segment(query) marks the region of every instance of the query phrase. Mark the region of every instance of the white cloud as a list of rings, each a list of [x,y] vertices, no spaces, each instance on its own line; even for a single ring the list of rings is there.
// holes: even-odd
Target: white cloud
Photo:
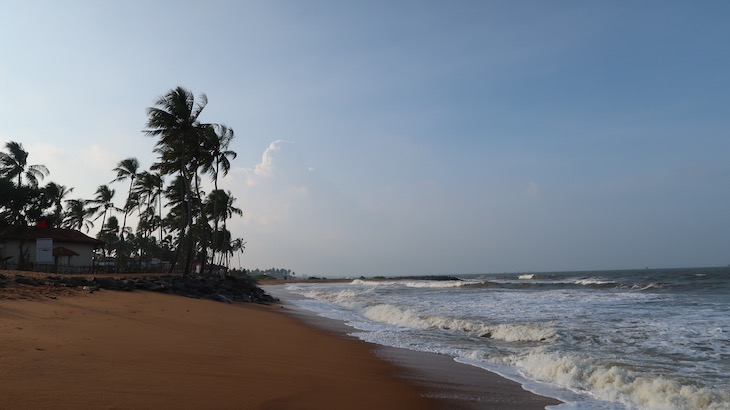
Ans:
[[[293,150],[285,148],[294,144],[292,141],[277,140],[270,143],[269,147],[263,153],[261,162],[255,166],[254,171],[255,175],[262,177],[271,177],[275,168],[275,161],[279,161],[275,158],[284,156],[283,161],[287,161],[287,157],[298,157],[298,152],[290,153]],[[293,164],[289,163],[284,166],[290,166]]]
[[[94,144],[81,152],[81,160],[86,168],[90,171],[96,171],[111,175],[111,171],[116,165],[119,160],[118,157],[99,145]]]
[[[279,150],[280,140],[272,142],[262,155],[262,159],[261,163],[257,164],[254,169],[254,173],[258,176],[263,177],[272,175],[273,165],[273,156],[275,152]]]

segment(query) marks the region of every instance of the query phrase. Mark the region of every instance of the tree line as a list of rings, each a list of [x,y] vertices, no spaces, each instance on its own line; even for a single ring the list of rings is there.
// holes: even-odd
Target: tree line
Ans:
[[[257,268],[249,271],[248,274],[255,278],[263,276],[267,276],[279,279],[289,279],[297,275],[296,273],[288,269],[274,268],[267,269],[263,270]]]
[[[141,268],[142,260],[157,258],[170,261],[169,271],[179,269],[186,275],[192,272],[195,262],[200,263],[200,272],[213,272],[213,265],[228,266],[231,256],[245,248],[245,242],[240,238],[233,238],[226,224],[233,216],[242,216],[242,210],[235,206],[236,199],[231,193],[218,187],[219,178],[227,175],[237,154],[228,147],[235,137],[234,130],[222,124],[202,123],[198,118],[208,102],[204,93],[196,100],[191,91],[178,86],[155,100],[154,106],[147,108],[147,122],[143,134],[156,139],[154,150],[158,159],[145,171],[135,157],[123,158],[112,171],[117,176],[108,183],[100,185],[92,198],[67,199],[74,189],[54,182],[40,183],[51,174],[45,165],[28,163],[28,153],[20,142],[6,142],[4,151],[0,151],[0,227],[15,226],[32,226],[42,222],[50,226],[81,230],[87,233],[100,221],[100,229],[96,237],[106,243],[102,251],[104,256],[114,257],[117,271],[128,268],[131,257],[137,257]],[[116,190],[109,186],[115,183],[124,183],[123,206],[115,206]],[[213,190],[207,193],[200,187],[206,175],[213,184]],[[129,215],[137,215],[136,231],[127,225]]]

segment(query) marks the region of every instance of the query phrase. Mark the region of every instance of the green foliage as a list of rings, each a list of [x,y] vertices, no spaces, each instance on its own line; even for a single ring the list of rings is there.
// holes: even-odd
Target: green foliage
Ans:
[[[265,270],[255,269],[250,271],[250,275],[254,277],[267,276],[274,279],[289,279],[297,275],[293,271],[286,269],[271,268]]]

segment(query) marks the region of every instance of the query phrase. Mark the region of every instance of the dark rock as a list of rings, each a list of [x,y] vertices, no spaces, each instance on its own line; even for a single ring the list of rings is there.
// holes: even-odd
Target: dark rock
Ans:
[[[244,302],[269,303],[278,301],[258,287],[254,279],[247,276],[174,276],[170,275],[117,279],[109,277],[92,277],[91,279],[83,277],[71,277],[49,276],[44,279],[38,279],[16,275],[13,282],[34,286],[52,285],[58,287],[78,287],[92,292],[98,289],[121,291],[143,290],[174,294],[194,298],[201,298],[214,300],[226,303]],[[0,275],[0,288],[10,282],[7,277]]]
[[[14,279],[15,283],[33,286],[39,286],[42,284],[39,281],[33,278],[19,275],[16,275]]]

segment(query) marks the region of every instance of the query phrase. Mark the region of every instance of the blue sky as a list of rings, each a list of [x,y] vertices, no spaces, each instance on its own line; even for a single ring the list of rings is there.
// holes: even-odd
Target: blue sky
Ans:
[[[116,162],[135,155],[146,169],[155,161],[152,139],[144,136],[145,110],[156,98],[179,84],[210,99],[201,120],[227,124],[236,131],[234,168],[222,185],[233,192],[245,214],[229,228],[247,242],[243,267],[284,267],[306,275],[340,276],[606,269],[724,265],[730,263],[730,76],[728,6],[727,2],[430,1],[229,1],[192,2],[166,1],[28,1],[5,5],[0,20],[0,142],[19,141],[31,152],[30,162],[48,165],[53,181],[76,188],[71,197],[91,198],[97,186],[113,180]],[[120,205],[125,186],[114,183]]]

